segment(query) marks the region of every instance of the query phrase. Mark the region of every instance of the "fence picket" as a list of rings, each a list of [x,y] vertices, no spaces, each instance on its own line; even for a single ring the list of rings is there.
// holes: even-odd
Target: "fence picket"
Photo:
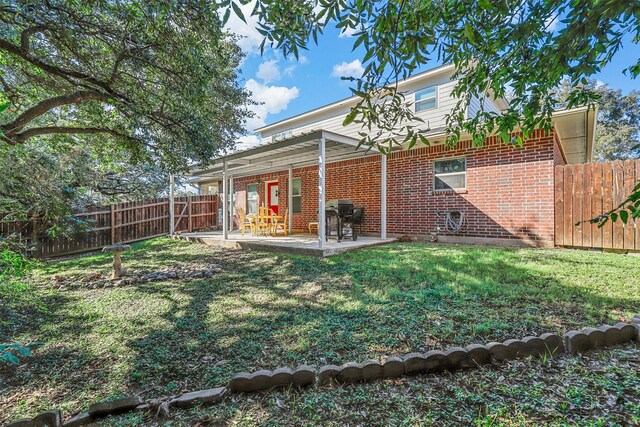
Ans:
[[[16,232],[28,243],[35,247],[34,257],[49,257],[99,249],[109,244],[121,242],[131,242],[168,234],[169,212],[168,199],[157,199],[134,202],[125,202],[103,207],[87,208],[75,213],[73,217],[87,222],[91,225],[89,229],[76,233],[70,238],[59,236],[53,238],[37,233],[37,224],[29,221],[3,221],[6,215],[0,214],[0,236],[5,236]],[[196,230],[209,229],[217,226],[217,197],[204,195],[176,199],[176,210],[189,207],[196,209],[196,213],[189,210],[190,221],[181,221],[183,231],[189,229]]]
[[[564,183],[563,187],[564,197],[564,215],[563,222],[564,246],[573,246],[573,230],[574,226],[573,215],[573,169],[570,167],[564,167],[564,177],[563,179]]]
[[[555,202],[554,211],[555,222],[554,226],[555,236],[555,244],[560,246],[564,245],[564,229],[563,225],[564,211],[564,193],[563,191],[564,183],[563,166],[556,166],[554,173]]]
[[[583,168],[583,164],[575,164],[572,169],[573,179],[572,195],[573,203],[572,211],[573,215],[573,246],[583,246],[583,230],[584,226],[582,222],[583,220],[583,201],[584,197]]]
[[[588,247],[592,247],[592,226],[589,221],[593,217],[591,216],[592,208],[592,191],[585,191],[585,189],[593,188],[592,177],[592,169],[589,164],[583,165],[583,187],[581,190],[583,194],[583,212],[582,216],[583,224],[583,246]]]
[[[640,218],[639,218],[634,221],[635,239],[635,248],[636,250],[640,250]],[[640,182],[640,159],[634,161],[635,167],[635,181],[636,183]]]
[[[624,199],[624,167],[622,161],[615,161],[613,164],[613,176],[614,180],[613,193],[613,206],[614,208],[620,205]],[[617,221],[612,223],[613,233],[613,247],[617,249],[624,249],[624,222],[620,219]]]
[[[633,160],[627,160],[623,162],[624,172],[624,184],[623,199],[625,199],[631,195],[635,182],[635,166]],[[623,249],[635,249],[635,222],[630,219],[627,223],[623,225],[624,229],[624,237]]]
[[[611,210],[621,204],[631,193],[636,183],[640,181],[640,160],[623,161],[557,166],[554,171],[554,206],[555,212],[554,219],[555,241],[557,246],[566,246],[632,250],[640,248],[640,219],[630,220],[625,225],[619,218],[617,222],[609,221],[601,227],[596,224],[590,224],[589,220]]]
[[[614,183],[613,166],[611,162],[603,163],[603,212],[609,212],[613,207],[613,196],[614,192],[613,189]],[[603,240],[602,245],[606,248],[613,248],[613,230],[612,221],[608,221],[602,228],[603,234]]]

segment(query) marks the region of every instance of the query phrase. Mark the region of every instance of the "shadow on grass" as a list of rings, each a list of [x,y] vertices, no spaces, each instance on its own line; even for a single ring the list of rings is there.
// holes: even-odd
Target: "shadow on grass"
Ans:
[[[169,385],[169,390],[203,388],[223,384],[235,372],[303,363],[317,365],[375,358],[393,354],[518,337],[552,331],[564,332],[569,329],[621,320],[614,314],[637,311],[640,306],[639,294],[632,292],[612,296],[558,279],[555,268],[538,268],[529,264],[539,258],[541,252],[533,251],[441,246],[395,245],[346,254],[327,260],[303,257],[240,253],[221,261],[226,273],[211,279],[170,285],[172,295],[182,295],[162,317],[172,326],[159,329],[127,343],[138,356],[129,377],[144,388],[151,383]],[[139,288],[140,292],[167,296],[165,287],[152,285]]]
[[[81,342],[88,347],[49,345],[39,357],[44,363],[18,382],[28,391],[32,380],[41,388],[52,382],[50,372],[75,371],[93,380],[91,384],[79,382],[77,376],[56,378],[53,389],[68,391],[53,398],[76,404],[116,394],[150,389],[148,396],[163,395],[221,385],[239,371],[305,363],[316,365],[382,357],[386,355],[497,340],[613,322],[640,309],[640,285],[616,286],[633,265],[627,258],[612,266],[607,259],[604,277],[593,255],[552,251],[437,245],[399,244],[370,248],[327,259],[231,251],[161,239],[136,246],[127,263],[130,269],[151,269],[170,264],[204,262],[221,264],[224,272],[205,280],[157,282],[131,287],[61,293],[63,300],[47,302],[50,312],[46,322],[33,323],[33,334],[54,343]],[[100,255],[91,262],[87,259],[65,261],[48,272],[87,269],[109,264],[108,257]]]

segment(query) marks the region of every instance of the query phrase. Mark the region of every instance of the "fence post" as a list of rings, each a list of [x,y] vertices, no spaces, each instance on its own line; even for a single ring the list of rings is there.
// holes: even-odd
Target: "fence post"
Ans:
[[[192,198],[190,195],[187,199],[188,205],[187,207],[188,211],[188,232],[192,232]]]
[[[169,203],[169,235],[175,235],[175,217],[174,219],[175,211],[174,213],[175,205],[175,199],[174,201],[175,193],[175,186],[174,175],[170,175]]]
[[[111,215],[111,245],[115,244],[115,205],[111,203],[110,207]]]

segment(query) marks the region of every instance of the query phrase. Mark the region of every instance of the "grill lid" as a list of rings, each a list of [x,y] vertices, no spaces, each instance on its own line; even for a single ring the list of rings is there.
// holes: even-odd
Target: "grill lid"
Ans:
[[[347,207],[352,208],[354,204],[352,200],[348,199],[333,199],[326,202],[326,208],[331,208],[335,209],[343,207]]]

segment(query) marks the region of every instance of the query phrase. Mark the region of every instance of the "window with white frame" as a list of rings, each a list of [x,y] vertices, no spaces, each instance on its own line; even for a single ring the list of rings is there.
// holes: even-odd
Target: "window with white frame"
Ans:
[[[434,160],[434,186],[435,190],[460,190],[466,188],[466,158],[457,158],[453,159]]]
[[[216,182],[215,184],[207,186],[207,193],[205,194],[214,195],[218,196],[219,190],[218,183]]]
[[[415,101],[414,105],[415,109],[415,112],[425,111],[437,108],[437,86],[433,86],[417,91],[415,94]]]
[[[301,199],[302,201],[301,192],[301,178],[296,178],[292,180],[292,213],[297,214],[301,213]]]
[[[247,214],[254,215],[258,214],[258,184],[247,184]]]

